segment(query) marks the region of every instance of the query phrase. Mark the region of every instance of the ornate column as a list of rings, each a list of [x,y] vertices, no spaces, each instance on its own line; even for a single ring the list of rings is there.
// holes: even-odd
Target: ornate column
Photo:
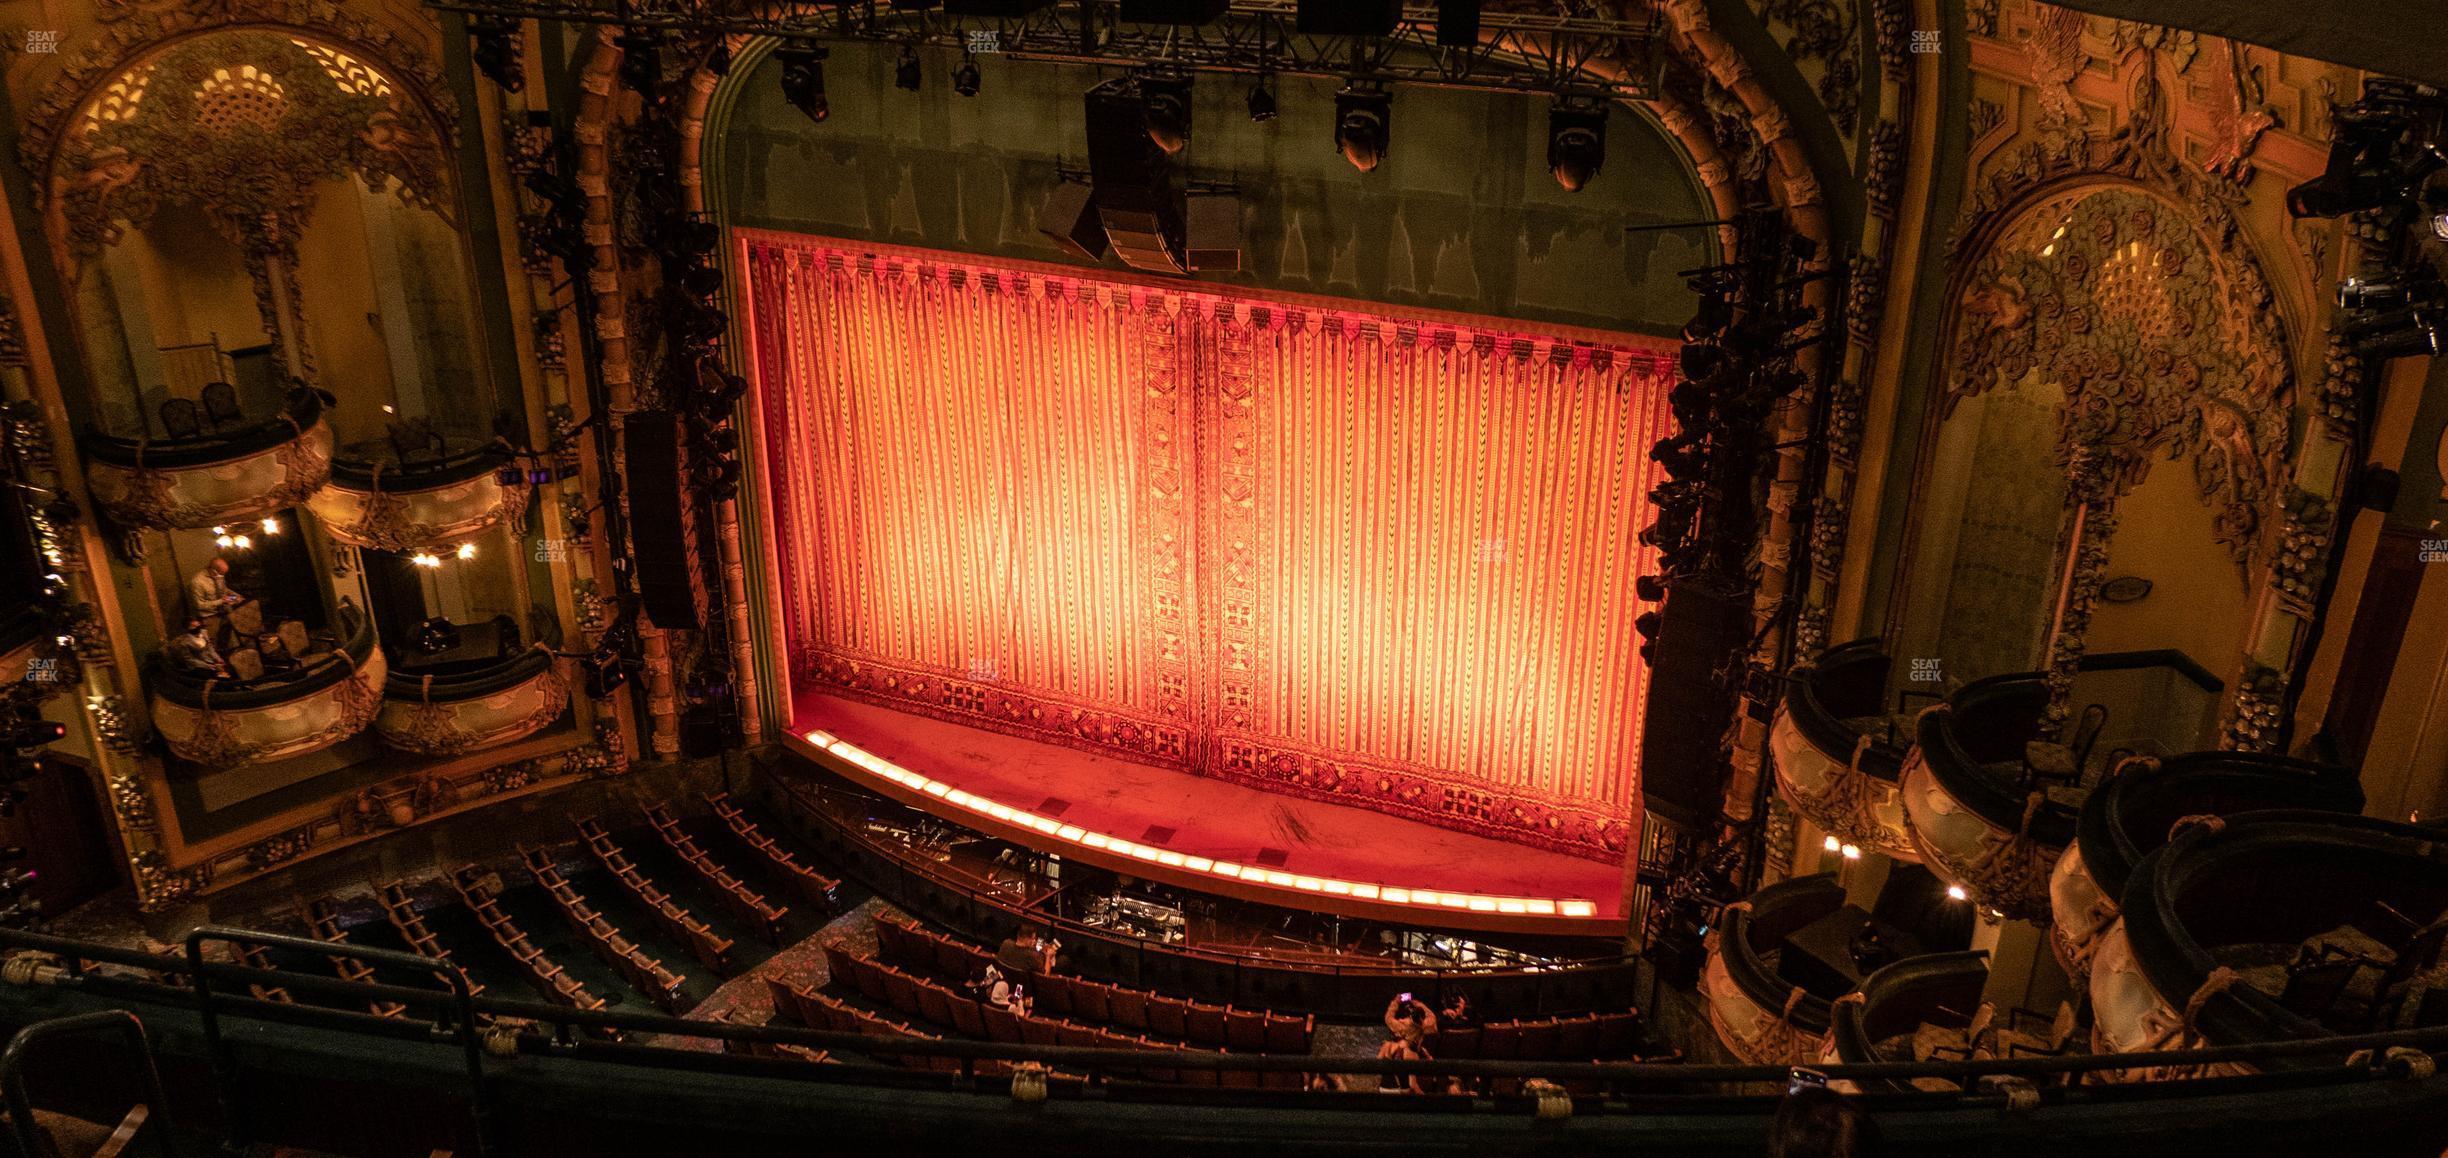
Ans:
[[[2072,709],[2074,686],[2085,650],[2088,627],[2105,577],[2117,520],[2113,476],[2105,453],[2079,444],[2071,449],[2067,465],[2069,507],[2060,541],[2065,545],[2059,593],[2045,650],[2045,683],[2051,696],[2039,726],[2039,738],[2047,742],[2060,739]]]

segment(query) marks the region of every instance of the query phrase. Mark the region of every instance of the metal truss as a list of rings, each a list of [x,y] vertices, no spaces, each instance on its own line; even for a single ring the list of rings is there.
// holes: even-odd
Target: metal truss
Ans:
[[[428,0],[429,7],[452,12],[712,34],[746,34],[815,41],[863,41],[932,46],[1025,58],[1116,66],[1168,65],[1193,71],[1373,79],[1389,85],[1425,85],[1498,91],[1573,92],[1641,100],[1655,94],[1661,59],[1658,18],[1643,5],[1638,20],[1594,15],[1484,11],[1478,44],[1454,48],[1437,44],[1435,7],[1406,7],[1393,33],[1379,38],[1304,34],[1296,28],[1296,0],[1232,0],[1226,16],[1205,25],[1136,24],[1120,21],[1120,0],[1058,0],[1019,17],[953,16],[939,6],[905,8],[870,0],[835,3],[777,0]],[[1595,6],[1577,2],[1566,7],[1580,13]]]

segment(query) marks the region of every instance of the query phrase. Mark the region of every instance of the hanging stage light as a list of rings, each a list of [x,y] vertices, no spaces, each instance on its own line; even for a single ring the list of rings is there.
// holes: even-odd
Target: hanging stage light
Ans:
[[[1253,84],[1246,99],[1250,117],[1253,122],[1263,123],[1276,119],[1278,114],[1276,98],[1272,90],[1272,73],[1260,72]]]
[[[1363,172],[1374,171],[1385,160],[1390,144],[1390,93],[1376,81],[1353,80],[1337,93],[1334,137],[1337,147],[1354,167]]]
[[[1149,139],[1167,154],[1179,154],[1187,147],[1191,133],[1191,75],[1186,71],[1178,68],[1153,67],[1140,71],[1137,79],[1143,102],[1143,119]]]
[[[1547,163],[1558,184],[1567,191],[1577,192],[1599,173],[1604,161],[1608,107],[1598,99],[1559,95],[1550,111]]]
[[[650,98],[654,96],[662,78],[662,34],[649,30],[631,30],[617,35],[615,42],[622,52],[619,70],[623,83],[632,90]]]
[[[2287,205],[2295,217],[2335,217],[2381,208],[2413,197],[2422,182],[2448,162],[2437,146],[2421,143],[2410,149],[2403,147],[2411,122],[2404,116],[2392,111],[2352,106],[2340,109],[2333,115],[2334,133],[2324,173],[2287,191]]]
[[[791,45],[778,49],[777,54],[781,64],[780,85],[785,98],[812,122],[822,123],[830,117],[822,62],[829,57],[828,50],[820,46]]]
[[[895,83],[898,88],[909,91],[919,91],[922,81],[921,65],[914,45],[904,45],[903,53],[896,66]]]
[[[2351,349],[2360,356],[2377,360],[2384,360],[2401,357],[2436,356],[2443,351],[2443,330],[2448,328],[2448,312],[2426,305],[2374,312],[2349,319],[2339,325],[2340,332],[2351,339]]]
[[[962,63],[953,76],[953,88],[962,97],[975,97],[980,90],[982,78],[980,71],[972,55],[964,52]]]

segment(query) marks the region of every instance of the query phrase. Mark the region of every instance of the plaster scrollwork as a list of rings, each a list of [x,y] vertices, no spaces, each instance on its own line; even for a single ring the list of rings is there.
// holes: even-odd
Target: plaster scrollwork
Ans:
[[[1784,51],[1797,65],[1815,65],[1818,73],[1814,88],[1839,132],[1849,137],[1854,133],[1859,111],[1862,82],[1860,52],[1860,11],[1852,0],[1759,0],[1759,16],[1775,32],[1781,32]]]
[[[378,189],[394,181],[408,202],[443,209],[449,197],[443,132],[416,101],[403,99],[387,77],[337,49],[277,31],[247,28],[183,40],[126,68],[60,131],[46,186],[71,255],[87,259],[117,240],[127,227],[144,225],[164,204],[195,203],[217,230],[252,253],[281,250],[303,229],[318,184],[354,171]]]
[[[2284,472],[2294,383],[2282,339],[2269,328],[2270,292],[2233,238],[2216,247],[2195,226],[2199,210],[2129,186],[2082,189],[2033,204],[1987,246],[1971,267],[1949,360],[1946,407],[2036,374],[2062,385],[2067,397],[2059,434],[2059,462],[2069,465],[2078,450],[2096,452],[2111,493],[2123,494],[2147,476],[2155,460],[2190,460],[2199,496],[2214,510],[2216,536],[2245,573],[2261,540],[2262,517]]]

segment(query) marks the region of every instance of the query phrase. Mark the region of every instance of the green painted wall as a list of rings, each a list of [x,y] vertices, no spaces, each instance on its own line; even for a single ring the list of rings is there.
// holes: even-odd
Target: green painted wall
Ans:
[[[1671,333],[1689,317],[1692,299],[1675,272],[1711,261],[1702,230],[1624,233],[1626,225],[1694,221],[1711,216],[1707,202],[1674,143],[1645,116],[1619,105],[1611,118],[1605,171],[1578,195],[1562,191],[1544,169],[1547,101],[1544,97],[1419,88],[1396,91],[1389,160],[1371,175],[1353,171],[1331,144],[1332,82],[1286,78],[1277,85],[1280,119],[1257,125],[1246,116],[1246,82],[1209,75],[1199,80],[1189,163],[1194,177],[1240,181],[1246,271],[1204,280],[1620,330]],[[957,54],[923,54],[924,88],[914,94],[893,87],[894,51],[873,45],[836,45],[826,67],[831,117],[812,124],[780,96],[777,63],[769,54],[731,83],[740,85],[732,118],[710,127],[708,160],[728,223],[1046,262],[1075,263],[1035,231],[1039,208],[1058,181],[1057,164],[1086,167],[1083,95],[1105,72],[1082,66],[981,55],[982,92],[964,99],[949,88]]]

